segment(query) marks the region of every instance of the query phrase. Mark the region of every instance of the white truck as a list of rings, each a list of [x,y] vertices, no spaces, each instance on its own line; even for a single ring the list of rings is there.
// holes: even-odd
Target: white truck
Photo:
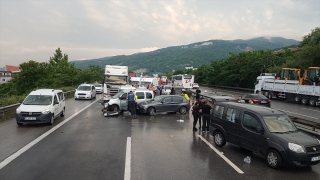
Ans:
[[[257,78],[257,80],[255,84],[255,88],[254,93],[258,94],[262,94],[266,96],[270,99],[274,98],[285,99],[293,99],[296,103],[300,103],[305,105],[316,106],[320,105],[320,86],[310,85],[299,85],[299,82],[294,80],[276,80],[275,75],[275,73],[262,73]]]
[[[129,86],[128,66],[122,66],[110,65],[106,65],[105,70],[105,72],[103,80],[103,90],[104,94],[103,99],[104,97],[104,102],[108,101],[110,98],[110,97],[123,90],[135,90],[135,88],[130,85]]]
[[[185,75],[180,74],[178,75],[173,75],[172,78],[172,82],[174,87],[181,87],[185,89],[191,89],[193,88],[194,78],[195,78],[194,75],[190,74],[183,74]]]

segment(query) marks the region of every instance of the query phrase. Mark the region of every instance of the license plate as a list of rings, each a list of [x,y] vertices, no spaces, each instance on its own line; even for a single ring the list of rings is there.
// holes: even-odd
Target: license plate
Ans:
[[[84,96],[78,96],[81,98],[86,97]]]
[[[315,161],[319,161],[320,160],[320,156],[316,156],[318,157],[313,157],[311,158],[311,162]]]
[[[261,103],[267,103],[267,101],[261,101]]]
[[[36,117],[25,117],[25,120],[36,120]]]

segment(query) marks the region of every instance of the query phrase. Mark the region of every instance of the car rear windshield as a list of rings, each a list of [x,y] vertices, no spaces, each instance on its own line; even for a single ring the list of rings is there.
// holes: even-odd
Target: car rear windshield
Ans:
[[[52,104],[52,96],[50,95],[29,95],[23,102],[24,105],[48,105]]]
[[[95,84],[95,87],[102,87],[102,85],[100,84]]]
[[[297,130],[295,126],[291,120],[287,115],[271,115],[267,116],[263,116],[263,119],[268,128],[270,132],[280,132],[282,133],[295,131]]]

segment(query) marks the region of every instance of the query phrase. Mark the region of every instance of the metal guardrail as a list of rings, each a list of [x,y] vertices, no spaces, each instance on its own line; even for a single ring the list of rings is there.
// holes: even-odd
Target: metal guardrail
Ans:
[[[0,112],[1,116],[0,119],[5,119],[7,114],[8,117],[12,117],[12,114],[15,112],[11,112],[16,109],[20,106],[21,103],[16,103],[18,104],[15,104],[3,107],[0,107]],[[65,98],[66,98],[71,95],[74,95],[75,90],[70,91],[64,92],[64,94]]]
[[[201,84],[199,85],[210,87],[214,87],[223,89],[227,89],[240,91],[249,92],[254,92],[254,89],[247,88],[233,87],[225,86],[211,85],[205,84]]]

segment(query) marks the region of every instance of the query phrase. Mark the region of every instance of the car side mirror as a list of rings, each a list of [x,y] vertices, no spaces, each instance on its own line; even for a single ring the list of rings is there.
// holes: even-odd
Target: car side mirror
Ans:
[[[59,104],[59,103],[60,102],[56,101],[55,100],[54,105]]]
[[[256,127],[256,132],[260,134],[263,134],[264,133],[264,129],[260,126]]]

